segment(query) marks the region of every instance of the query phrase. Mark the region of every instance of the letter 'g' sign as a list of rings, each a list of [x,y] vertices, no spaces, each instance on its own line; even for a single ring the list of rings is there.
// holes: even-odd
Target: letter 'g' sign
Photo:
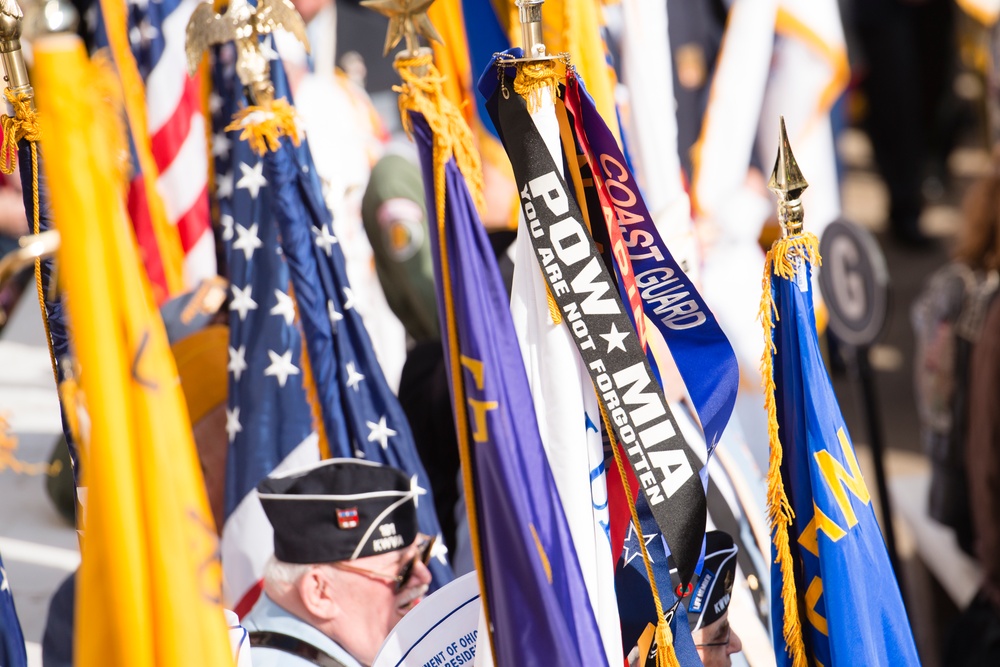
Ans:
[[[845,343],[856,347],[869,345],[875,341],[881,332],[886,319],[888,295],[888,274],[885,259],[877,242],[867,230],[854,223],[838,219],[827,227],[820,242],[820,253],[823,259],[818,281],[830,315],[829,326],[837,337]]]

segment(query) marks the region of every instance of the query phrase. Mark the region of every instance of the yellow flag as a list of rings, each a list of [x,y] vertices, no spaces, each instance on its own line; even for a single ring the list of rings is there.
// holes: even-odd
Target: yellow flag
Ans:
[[[182,667],[234,665],[221,606],[221,577],[217,539],[199,468],[190,425],[166,335],[141,264],[123,202],[121,151],[126,149],[117,113],[100,94],[115,89],[88,59],[78,38],[62,36],[36,42],[33,78],[40,114],[45,167],[54,223],[61,235],[60,277],[69,308],[70,334],[77,360],[79,385],[86,408],[81,449],[83,514],[82,562],[77,581],[75,644],[75,664],[82,667]]]

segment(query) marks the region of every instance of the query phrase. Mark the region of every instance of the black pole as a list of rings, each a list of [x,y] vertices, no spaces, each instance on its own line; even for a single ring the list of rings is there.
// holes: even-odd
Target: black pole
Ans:
[[[881,509],[883,532],[888,553],[898,581],[900,574],[899,562],[895,539],[890,499],[887,488],[885,468],[883,431],[876,393],[875,378],[869,359],[869,345],[853,347],[855,378],[861,390],[863,411],[868,430],[874,465],[877,489]]]

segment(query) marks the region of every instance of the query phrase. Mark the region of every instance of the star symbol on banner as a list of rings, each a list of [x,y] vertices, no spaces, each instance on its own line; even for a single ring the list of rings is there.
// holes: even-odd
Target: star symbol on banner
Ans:
[[[0,592],[5,591],[10,591],[9,583],[7,578],[5,569],[2,567],[0,567]]]
[[[427,490],[420,486],[418,481],[417,474],[412,474],[410,481],[410,490],[414,497],[414,506],[419,507],[419,497],[427,494]]]
[[[278,54],[273,46],[273,37],[270,36],[260,42],[258,53],[269,61],[273,61],[278,58]]]
[[[267,185],[267,181],[263,175],[263,162],[259,161],[252,167],[243,162],[240,163],[241,177],[236,184],[237,189],[247,189],[253,199],[256,199],[261,188]]]
[[[239,419],[240,411],[240,407],[237,406],[231,410],[226,409],[226,431],[228,435],[229,444],[233,442],[236,434],[243,431]]]
[[[225,132],[220,132],[213,135],[212,144],[212,157],[220,157],[228,154],[231,148],[231,141]]]
[[[343,315],[337,311],[334,303],[332,299],[328,301],[328,315],[332,325],[336,329],[336,322],[343,320]]]
[[[388,446],[388,438],[397,435],[396,431],[388,427],[386,423],[386,418],[383,414],[377,423],[368,421],[366,423],[370,430],[367,440],[369,442],[373,442],[377,441],[382,446],[383,450],[387,450]]]
[[[226,199],[232,197],[234,177],[231,171],[220,176],[217,181],[216,194],[219,199]]]
[[[228,371],[232,372],[236,381],[240,380],[242,372],[248,368],[245,358],[246,347],[242,345],[237,349],[230,347],[228,348],[229,354],[229,359],[227,367]]]
[[[447,564],[446,557],[449,551],[443,539],[443,535],[439,534],[435,542],[431,549],[431,556],[439,561],[443,565]]]
[[[638,543],[637,535],[634,528],[634,524],[630,521],[629,530],[623,545],[624,552],[623,556],[625,560],[625,566],[637,557],[642,557],[642,550]],[[647,546],[656,538],[657,533],[644,535],[644,541]],[[635,546],[630,550],[629,543],[635,541]],[[652,556],[650,556],[650,562],[653,562]]]
[[[355,457],[364,459],[366,455],[365,455],[364,451],[360,450],[361,449],[356,449],[354,453]]]
[[[295,317],[295,306],[291,297],[287,294],[275,289],[275,296],[277,300],[276,305],[268,313],[284,317],[286,324],[290,326],[294,321]]]
[[[354,296],[353,292],[350,287],[343,287],[344,298],[343,309],[348,311],[354,307]]]
[[[235,285],[232,285],[233,298],[230,304],[230,310],[238,312],[241,321],[245,321],[248,311],[257,309],[258,305],[251,297],[252,289],[252,285],[248,285],[244,290]]]
[[[219,219],[223,229],[221,237],[223,241],[232,241],[234,234],[234,218],[228,214],[221,214]]]
[[[208,104],[211,115],[216,115],[221,111],[223,104],[223,98],[214,90],[209,94]]]
[[[258,236],[258,223],[253,223],[248,230],[240,224],[236,223],[235,227],[238,238],[233,242],[232,247],[235,250],[242,250],[247,261],[251,260],[255,250],[263,245]]]
[[[129,38],[132,45],[134,46],[138,44],[142,47],[148,46],[150,42],[159,36],[159,31],[156,27],[149,23],[148,19],[143,19],[138,25],[134,25],[129,32]]]
[[[607,352],[609,353],[614,349],[619,349],[624,352],[626,349],[623,343],[624,339],[629,335],[630,331],[620,332],[617,330],[616,323],[612,322],[611,329],[608,334],[599,334],[601,338],[602,338],[608,342],[608,347]]]
[[[267,350],[271,363],[264,371],[264,376],[272,376],[276,377],[281,387],[285,386],[288,376],[293,375],[298,375],[301,371],[291,362],[292,350],[290,349],[281,355],[279,355],[272,350]]]
[[[365,376],[356,370],[354,362],[348,362],[345,367],[348,374],[348,377],[345,384],[356,391],[359,391],[358,386],[361,381],[365,379]]]
[[[338,239],[329,231],[328,225],[324,224],[321,228],[312,227],[312,231],[316,237],[315,242],[318,247],[325,252],[325,253],[330,258],[332,251],[332,246],[338,243]]]

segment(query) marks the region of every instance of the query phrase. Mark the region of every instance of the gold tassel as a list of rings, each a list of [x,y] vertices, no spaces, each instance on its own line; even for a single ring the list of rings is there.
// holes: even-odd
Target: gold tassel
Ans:
[[[544,99],[542,92],[548,90],[550,100],[555,101],[558,94],[559,79],[555,62],[550,60],[526,63],[519,67],[513,85],[514,91],[525,99],[529,113],[534,113],[540,109]]]
[[[24,92],[15,93],[7,87],[4,91],[6,99],[13,109],[14,116],[0,116],[0,125],[3,131],[2,158],[0,162],[0,172],[9,175],[13,173],[16,163],[17,146],[21,139],[25,139],[30,142],[37,142],[41,135],[38,124],[36,111],[32,108],[31,97]]]
[[[657,644],[656,649],[656,667],[680,667],[680,663],[676,654],[671,630],[665,619],[661,617],[658,621],[656,628],[655,635]]]
[[[781,473],[783,453],[778,431],[773,370],[773,357],[776,350],[773,340],[773,328],[777,314],[771,290],[771,274],[786,279],[793,279],[802,261],[818,267],[821,263],[816,235],[809,233],[799,235],[780,239],[773,244],[766,257],[759,317],[763,325],[765,347],[761,361],[761,371],[770,444],[770,454],[767,478],[767,500],[768,516],[776,552],[775,562],[780,566],[784,613],[783,636],[793,667],[807,667],[807,662],[794,575],[794,565],[790,550],[788,529],[795,515],[785,491]]]
[[[561,313],[550,287],[546,281],[546,290],[547,300],[550,317],[554,325],[559,325],[562,321]]]
[[[261,105],[251,105],[236,112],[231,123],[225,129],[226,131],[241,130],[240,139],[247,141],[254,152],[261,156],[279,149],[281,137],[289,137],[297,147],[301,142],[301,132],[295,110],[284,97],[276,100],[271,100]]]
[[[475,205],[480,212],[485,211],[484,182],[480,155],[475,146],[470,128],[459,110],[445,95],[442,88],[444,80],[434,65],[432,54],[426,53],[413,56],[396,58],[394,65],[404,84],[400,86],[394,86],[393,90],[399,94],[398,103],[404,130],[412,139],[412,124],[408,111],[422,114],[434,135],[434,154],[435,190],[438,220],[443,221],[445,199],[444,184],[444,172],[447,162],[453,157],[464,178]]]

